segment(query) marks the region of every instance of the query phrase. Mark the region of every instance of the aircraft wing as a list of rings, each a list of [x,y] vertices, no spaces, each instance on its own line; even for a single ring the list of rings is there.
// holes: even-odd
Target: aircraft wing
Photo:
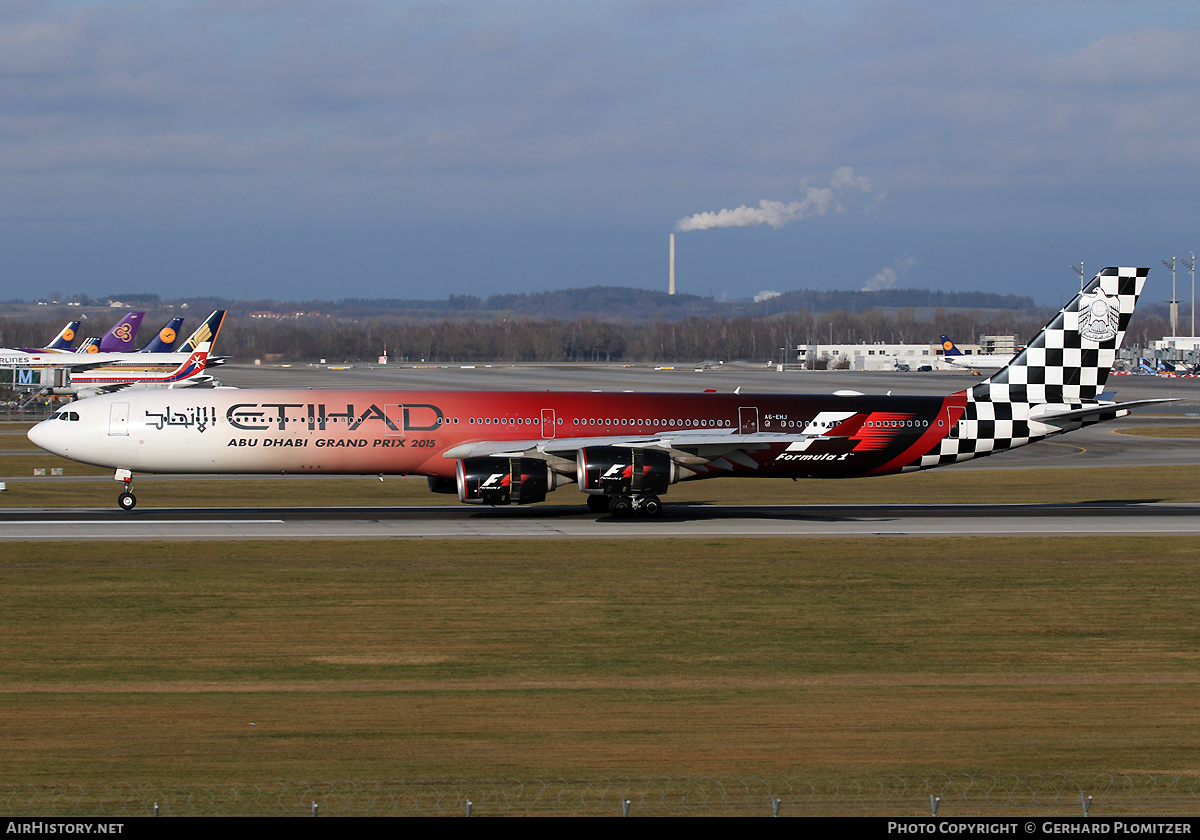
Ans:
[[[861,423],[846,422],[855,417],[855,412],[827,412],[828,418],[794,431],[741,433],[738,429],[703,429],[667,430],[657,433],[624,437],[591,436],[515,441],[478,440],[458,445],[445,451],[443,457],[453,459],[487,456],[543,456],[552,462],[557,459],[574,464],[577,450],[592,447],[611,446],[662,450],[669,453],[676,462],[684,466],[714,465],[722,459],[751,468],[757,468],[758,463],[744,454],[780,445],[800,449],[816,438],[832,439],[846,437],[855,432]]]
[[[61,363],[55,362],[53,366],[74,373],[84,372],[99,368],[107,367],[124,363],[136,363],[140,365],[156,364],[152,356],[129,353],[113,354],[71,354],[81,356],[76,360],[68,360]]]
[[[553,465],[574,467],[578,449],[611,446],[661,450],[670,454],[675,461],[683,466],[703,466],[723,459],[755,469],[759,464],[743,453],[761,450],[773,444],[792,444],[811,439],[817,435],[765,433],[749,434],[720,433],[715,430],[689,432],[665,432],[661,435],[631,436],[627,438],[599,437],[560,438],[547,440],[507,441],[482,440],[459,445],[447,450],[442,456],[452,459],[486,456],[543,457]]]
[[[133,383],[125,382],[117,383],[101,384],[89,386],[85,389],[89,394],[103,394],[114,393],[129,387]]]
[[[133,382],[116,382],[88,385],[83,389],[90,395],[114,393],[130,387],[136,383]],[[165,386],[168,390],[182,388],[186,388],[213,382],[213,376],[200,376],[190,379],[185,383],[170,383]]]
[[[111,355],[107,359],[97,360],[94,354],[89,359],[87,354],[79,354],[84,357],[77,361],[68,361],[61,364],[55,364],[56,367],[72,372],[81,372],[114,364]]]

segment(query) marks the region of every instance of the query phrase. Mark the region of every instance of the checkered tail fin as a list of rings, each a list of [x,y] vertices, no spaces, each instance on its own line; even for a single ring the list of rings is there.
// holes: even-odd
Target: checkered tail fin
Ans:
[[[1101,394],[1148,274],[1148,268],[1110,267],[1100,271],[1005,368],[971,389],[971,396],[976,402],[1073,405],[1095,400]]]

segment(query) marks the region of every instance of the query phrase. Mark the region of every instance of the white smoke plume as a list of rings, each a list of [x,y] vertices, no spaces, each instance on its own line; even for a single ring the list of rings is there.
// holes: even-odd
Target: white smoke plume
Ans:
[[[885,267],[878,272],[863,285],[861,291],[877,291],[894,288],[897,282],[905,277],[908,269],[920,265],[919,261],[909,253],[895,261],[891,266]]]
[[[834,173],[828,187],[818,188],[802,182],[801,187],[805,193],[805,199],[786,203],[774,200],[761,200],[756,208],[743,205],[733,209],[703,212],[679,220],[674,227],[677,232],[683,232],[724,227],[740,227],[767,224],[778,229],[791,222],[814,216],[823,216],[832,208],[835,212],[843,213],[847,210],[838,198],[848,192],[861,192],[870,194],[874,192],[870,180],[855,174],[852,167],[840,167]],[[877,201],[882,200],[887,193],[881,193],[876,196]]]
[[[864,284],[861,291],[877,291],[893,288],[898,280],[898,274],[892,267],[885,267],[878,272]]]

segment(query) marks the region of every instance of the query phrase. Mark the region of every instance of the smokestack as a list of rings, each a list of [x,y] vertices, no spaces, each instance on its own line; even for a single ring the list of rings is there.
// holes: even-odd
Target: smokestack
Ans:
[[[669,294],[674,296],[675,292],[675,236],[673,232],[670,236],[669,263]]]

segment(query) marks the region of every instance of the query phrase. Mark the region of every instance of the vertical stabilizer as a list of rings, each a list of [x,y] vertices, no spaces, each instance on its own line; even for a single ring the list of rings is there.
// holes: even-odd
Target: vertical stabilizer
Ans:
[[[82,321],[75,320],[69,322],[51,342],[46,345],[44,349],[68,351],[72,350],[72,344],[78,332]]]
[[[215,310],[189,338],[178,348],[177,352],[185,352],[190,353],[195,351],[203,344],[207,342],[209,346],[206,350],[214,345],[226,314],[226,310]]]
[[[130,312],[100,339],[98,352],[134,352],[133,343],[145,312]]]
[[[948,434],[911,466],[925,468],[968,460],[1021,446],[1036,440],[1123,414],[1129,404],[1102,403],[1100,397],[1148,274],[1148,268],[1106,268],[1096,275],[1008,365],[987,380],[951,398],[966,398],[960,415],[948,415]]]
[[[180,317],[176,317],[169,320],[139,352],[146,353],[170,353],[179,337],[179,331],[184,319]]]
[[[1111,267],[1101,270],[1006,367],[970,390],[973,401],[1032,405],[1045,404],[1075,405],[1099,399],[1148,274],[1148,268]]]

